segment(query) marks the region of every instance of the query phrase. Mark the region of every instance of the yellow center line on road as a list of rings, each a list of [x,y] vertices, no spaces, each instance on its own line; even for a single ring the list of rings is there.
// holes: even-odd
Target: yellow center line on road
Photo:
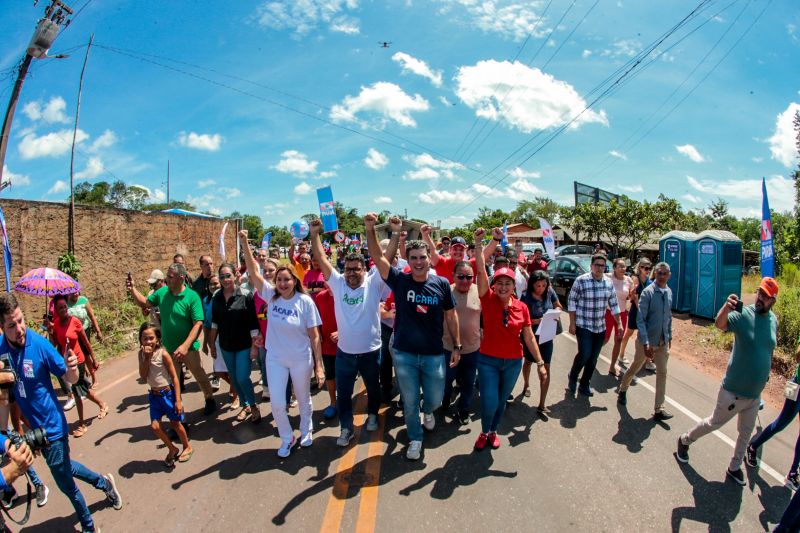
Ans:
[[[361,490],[359,512],[356,524],[356,533],[372,533],[375,529],[381,465],[381,461],[384,451],[385,444],[383,440],[387,407],[382,407],[379,412],[379,428],[371,435],[365,469],[366,481]]]
[[[138,375],[138,369],[123,376],[94,392],[98,395],[103,393],[109,390],[117,385],[122,382],[128,380],[133,377]]]
[[[333,533],[339,531],[343,516],[350,484],[351,475],[358,451],[358,443],[362,427],[366,418],[366,414],[359,414],[354,416],[354,431],[353,442],[347,450],[339,462],[333,487],[323,519],[320,531],[324,533]],[[363,382],[357,394],[357,400],[354,405],[354,412],[365,412],[367,399]]]

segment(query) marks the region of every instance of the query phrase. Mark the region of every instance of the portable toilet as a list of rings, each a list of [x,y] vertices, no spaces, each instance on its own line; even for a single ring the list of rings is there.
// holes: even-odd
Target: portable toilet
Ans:
[[[691,313],[697,316],[708,318],[714,318],[717,312],[722,306],[730,294],[741,295],[741,276],[742,246],[741,240],[737,236],[730,232],[718,230],[708,230],[700,233],[697,238],[696,245],[696,266],[695,291]]]
[[[696,242],[698,237],[696,233],[684,231],[671,231],[660,238],[659,245],[659,260],[665,262],[670,266],[671,276],[668,283],[673,295],[672,310],[682,313],[691,311],[695,286]]]

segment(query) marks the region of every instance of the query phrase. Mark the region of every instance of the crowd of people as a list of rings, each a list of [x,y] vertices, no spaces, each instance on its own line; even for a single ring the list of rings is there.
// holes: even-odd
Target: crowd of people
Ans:
[[[215,268],[210,254],[199,257],[200,276],[192,280],[179,253],[165,271],[154,270],[148,279],[149,293],[140,292],[129,275],[126,288],[145,316],[139,331],[139,377],[147,385],[151,429],[166,446],[165,467],[189,461],[195,452],[186,429],[184,372],[191,372],[204,397],[203,416],[221,409],[214,395],[223,380],[230,385],[227,406],[236,412],[236,422],[260,424],[262,416],[250,370],[257,364],[262,401],[268,401],[280,441],[277,454],[281,459],[313,444],[312,387],[326,390],[329,403],[323,410],[324,419],[339,419],[338,446],[349,447],[355,435],[353,397],[359,375],[367,395],[366,432],[378,430],[380,404],[395,401],[402,411],[408,440],[405,456],[413,461],[421,458],[426,432],[435,431],[438,413],[449,412],[458,424],[468,425],[474,412],[480,420],[480,430],[473,444],[475,451],[503,446],[499,431],[514,387],[522,375],[522,398],[533,396],[530,375],[535,364],[539,383],[538,416],[547,420],[554,340],[536,330],[550,310],[567,311],[569,332],[577,341],[577,351],[565,383],[571,395],[595,396],[591,384],[602,346],[613,341],[609,374],[619,379],[616,401],[624,407],[637,373],[647,364],[656,371],[656,390],[652,419],[659,423],[674,416],[664,409],[672,328],[670,265],[641,259],[628,277],[625,262],[596,252],[591,258],[591,271],[576,278],[564,307],[552,287],[540,249],[526,255],[518,246],[502,251],[502,229],[475,230],[472,245],[459,236],[434,242],[430,225],[421,227],[422,240],[407,240],[400,218],[389,218],[390,238],[378,241],[375,213],[365,215],[365,248],[340,248],[334,260],[319,220],[311,221],[309,240],[293,243],[286,263],[275,249],[251,249],[246,229],[238,233],[243,265],[224,263]],[[42,452],[59,489],[71,499],[84,531],[95,531],[91,516],[74,478],[104,491],[113,508],[122,508],[122,499],[111,474],[103,476],[70,459],[68,437],[78,438],[86,432],[83,398],[97,405],[102,420],[109,408],[93,389],[99,365],[93,355],[89,332],[102,336],[85,297],[54,297],[48,339],[26,328],[24,316],[12,294],[0,295],[0,360],[15,370],[16,379],[3,414],[19,432],[26,426],[46,429],[52,446]],[[755,305],[746,306],[733,294],[717,314],[716,326],[735,335],[734,347],[714,412],[677,439],[676,458],[688,463],[690,445],[737,416],[739,435],[726,475],[744,486],[743,462],[756,467],[758,449],[800,411],[797,399],[788,399],[779,418],[751,442],[761,392],[768,378],[778,319],[771,311],[779,289],[773,278],[763,278]],[[36,479],[27,449],[9,449],[10,466],[4,489],[26,469]],[[794,497],[778,530],[797,531],[800,501]],[[71,399],[62,408],[48,376],[57,376]],[[797,489],[800,438],[786,483]],[[69,431],[64,412],[74,400],[78,419]],[[34,480],[40,505],[47,503],[47,487]],[[635,359],[625,362],[625,348],[634,336]],[[299,428],[293,428],[288,412],[299,407]],[[212,377],[207,375],[202,353],[211,359]],[[160,424],[167,417],[170,433]],[[475,392],[481,400],[475,413]]]

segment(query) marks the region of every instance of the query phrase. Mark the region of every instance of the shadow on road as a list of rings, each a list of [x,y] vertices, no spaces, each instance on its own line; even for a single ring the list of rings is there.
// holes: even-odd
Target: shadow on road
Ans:
[[[758,468],[745,467],[748,473],[749,486],[752,491],[757,486],[759,490],[758,498],[762,506],[762,510],[759,515],[759,520],[765,531],[770,530],[769,523],[773,526],[778,523],[792,496],[791,490],[784,486],[772,486],[758,474]]]
[[[576,427],[577,421],[588,416],[594,412],[608,411],[608,407],[592,405],[587,397],[580,395],[577,398],[565,388],[564,398],[560,401],[550,407],[551,411],[550,417],[559,420],[562,427],[571,429]]]
[[[486,477],[494,477],[513,478],[517,476],[517,472],[507,472],[490,469],[493,459],[491,450],[485,450],[481,452],[475,452],[451,457],[444,465],[429,472],[415,483],[399,491],[401,495],[408,496],[413,492],[422,489],[433,482],[430,494],[433,498],[442,500],[449,499],[457,488],[474,484]]]
[[[681,532],[681,522],[685,520],[707,524],[709,532],[731,532],[730,524],[737,518],[742,502],[743,487],[726,477],[724,481],[709,481],[700,476],[691,465],[677,462],[681,472],[691,485],[695,506],[674,508],[671,517],[671,529],[673,533]]]
[[[67,516],[53,518],[39,524],[24,527],[24,531],[32,533],[39,533],[70,532],[75,531],[75,526],[80,527],[77,517],[74,512],[70,512]],[[110,507],[110,504],[104,498],[88,506],[90,513],[93,515],[103,508]],[[85,490],[83,495],[86,496]],[[53,494],[51,490],[51,498]]]
[[[620,416],[617,433],[612,437],[612,441],[626,446],[629,452],[633,453],[637,453],[642,450],[644,441],[648,439],[652,430],[656,423],[652,419],[640,418],[634,419],[629,413],[626,406],[617,404],[617,409]]]
[[[130,408],[137,407],[131,411],[136,412],[148,410],[149,404],[147,393],[141,395],[124,397],[117,407],[117,413],[121,413],[126,412]]]

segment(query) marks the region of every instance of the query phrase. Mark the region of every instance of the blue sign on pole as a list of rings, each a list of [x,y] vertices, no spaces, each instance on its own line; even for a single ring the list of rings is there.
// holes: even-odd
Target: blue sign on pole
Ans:
[[[762,208],[761,235],[761,271],[762,277],[775,277],[775,263],[773,241],[771,225],[771,218],[765,181],[762,177],[762,193],[763,197]]]
[[[320,216],[323,227],[323,232],[328,233],[338,230],[338,225],[332,193],[332,190],[330,186],[325,186],[327,187],[318,188],[317,193],[320,210]]]

